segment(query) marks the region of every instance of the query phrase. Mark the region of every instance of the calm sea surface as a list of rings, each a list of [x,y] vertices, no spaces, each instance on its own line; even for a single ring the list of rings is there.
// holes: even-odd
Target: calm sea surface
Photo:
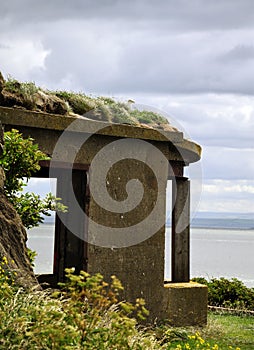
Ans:
[[[196,228],[191,228],[191,277],[203,276],[208,278],[217,277],[223,277],[230,278],[235,277],[241,280],[249,287],[254,287],[254,230],[226,229]],[[35,273],[52,273],[53,265],[53,224],[44,224],[39,227],[33,229],[28,232],[28,246],[32,249],[37,251],[38,255],[35,262]],[[167,228],[165,250],[166,254],[165,265],[165,278],[170,280],[170,228]]]

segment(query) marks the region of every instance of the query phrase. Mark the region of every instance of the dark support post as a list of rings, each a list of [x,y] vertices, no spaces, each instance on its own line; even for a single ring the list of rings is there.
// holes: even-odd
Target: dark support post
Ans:
[[[183,177],[176,177],[173,183],[173,199],[172,206],[173,204],[172,219],[172,282],[189,282],[190,276],[190,183],[188,179]]]
[[[61,221],[56,214],[55,239],[55,250],[54,273],[57,277],[57,281],[63,281],[65,273],[64,270],[69,267],[75,267],[75,270],[78,274],[80,270],[86,270],[86,241],[85,243],[86,228],[85,217],[76,217],[76,213],[72,209],[68,194],[70,186],[72,186],[77,200],[82,209],[85,210],[86,180],[86,173],[83,171],[73,169],[71,179],[63,169],[60,169],[57,178],[57,197],[62,198],[62,202],[68,206],[68,211],[65,213],[67,222],[69,217],[74,217],[80,227],[79,231],[84,233],[84,240],[74,235]]]

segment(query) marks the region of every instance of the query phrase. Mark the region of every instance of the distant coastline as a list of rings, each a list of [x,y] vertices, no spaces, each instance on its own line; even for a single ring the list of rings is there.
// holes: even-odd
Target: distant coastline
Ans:
[[[199,212],[191,221],[191,228],[208,229],[243,230],[254,230],[254,213],[241,214],[237,213],[219,213]],[[55,220],[55,214],[49,217],[45,217],[44,224],[53,225]],[[167,220],[166,224],[167,228],[171,226],[170,220]]]
[[[191,221],[191,227],[196,228],[205,229],[209,229],[242,230],[254,230],[254,213],[241,214],[235,213],[210,213],[208,212],[204,213],[200,212]],[[168,220],[165,226],[170,226],[170,220]]]

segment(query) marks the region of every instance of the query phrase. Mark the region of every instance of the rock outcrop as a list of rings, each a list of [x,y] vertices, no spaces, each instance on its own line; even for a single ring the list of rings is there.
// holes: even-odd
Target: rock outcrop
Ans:
[[[32,83],[20,83],[16,81],[11,82],[8,87],[0,71],[0,105],[7,107],[16,107],[25,109],[39,111],[54,114],[66,115],[69,109],[68,104],[62,100],[54,94],[44,92],[38,88]]]
[[[4,256],[7,260],[9,269],[16,272],[15,277],[17,284],[24,287],[30,287],[39,286],[36,278],[34,274],[28,257],[26,244],[27,238],[27,233],[16,211],[6,197],[3,189],[5,176],[2,168],[0,166],[0,261]],[[2,147],[3,137],[1,131],[0,140],[1,147],[0,149],[0,153],[2,153]],[[1,125],[0,130],[2,130]]]

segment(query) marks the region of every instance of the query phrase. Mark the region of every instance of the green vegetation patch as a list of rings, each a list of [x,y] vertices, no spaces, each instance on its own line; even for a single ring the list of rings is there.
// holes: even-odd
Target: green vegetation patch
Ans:
[[[207,327],[197,327],[175,328],[165,324],[146,327],[140,325],[139,320],[143,320],[148,314],[144,300],[139,299],[133,304],[121,300],[120,295],[123,288],[120,281],[113,275],[110,283],[106,283],[101,275],[97,274],[92,276],[82,270],[79,275],[75,275],[73,269],[66,269],[66,282],[61,284],[59,290],[50,290],[38,291],[21,289],[14,284],[14,272],[9,272],[8,263],[6,257],[0,257],[0,349],[53,349],[57,350],[66,349],[91,349],[109,350],[113,349],[130,350],[138,350],[145,349],[150,350],[161,349],[165,350],[176,349],[205,349],[209,350],[232,349],[254,349],[254,318],[210,313]]]
[[[93,120],[138,126],[142,125],[154,128],[164,128],[169,125],[168,120],[159,114],[152,111],[140,111],[133,108],[133,101],[125,102],[116,101],[113,98],[104,96],[96,97],[89,96],[82,92],[78,93],[63,91],[49,91],[36,86],[34,82],[20,82],[9,76],[5,81],[0,72],[0,105],[8,107],[17,107],[35,111],[40,111],[52,114],[68,115],[75,114],[86,117]]]
[[[3,169],[6,177],[4,185],[4,190],[8,199],[13,205],[20,217],[24,226],[28,229],[38,225],[44,221],[44,215],[49,216],[51,211],[59,210],[64,212],[68,209],[60,202],[60,198],[56,198],[52,193],[48,193],[45,198],[42,198],[38,195],[32,192],[24,192],[28,180],[40,169],[39,161],[51,159],[47,155],[40,151],[37,144],[36,145],[31,137],[24,139],[22,135],[18,130],[13,129],[10,131],[4,133],[4,148],[3,153],[0,158],[0,165]]]
[[[254,316],[236,316],[225,313],[215,314],[217,313],[210,313],[209,316],[210,332],[213,328],[212,325],[217,325],[217,332],[209,333],[205,334],[204,330],[204,337],[209,341],[216,341],[220,348],[221,349],[227,349],[235,347],[238,347],[242,350],[249,350],[254,349]]]
[[[198,278],[194,278],[193,280],[199,283],[204,284],[208,286],[208,304],[212,306],[219,306],[223,307],[240,309],[254,311],[254,288],[249,288],[243,284],[243,282],[235,278],[233,278],[230,280],[222,277],[218,279],[214,278],[210,280],[206,280],[203,276]]]

